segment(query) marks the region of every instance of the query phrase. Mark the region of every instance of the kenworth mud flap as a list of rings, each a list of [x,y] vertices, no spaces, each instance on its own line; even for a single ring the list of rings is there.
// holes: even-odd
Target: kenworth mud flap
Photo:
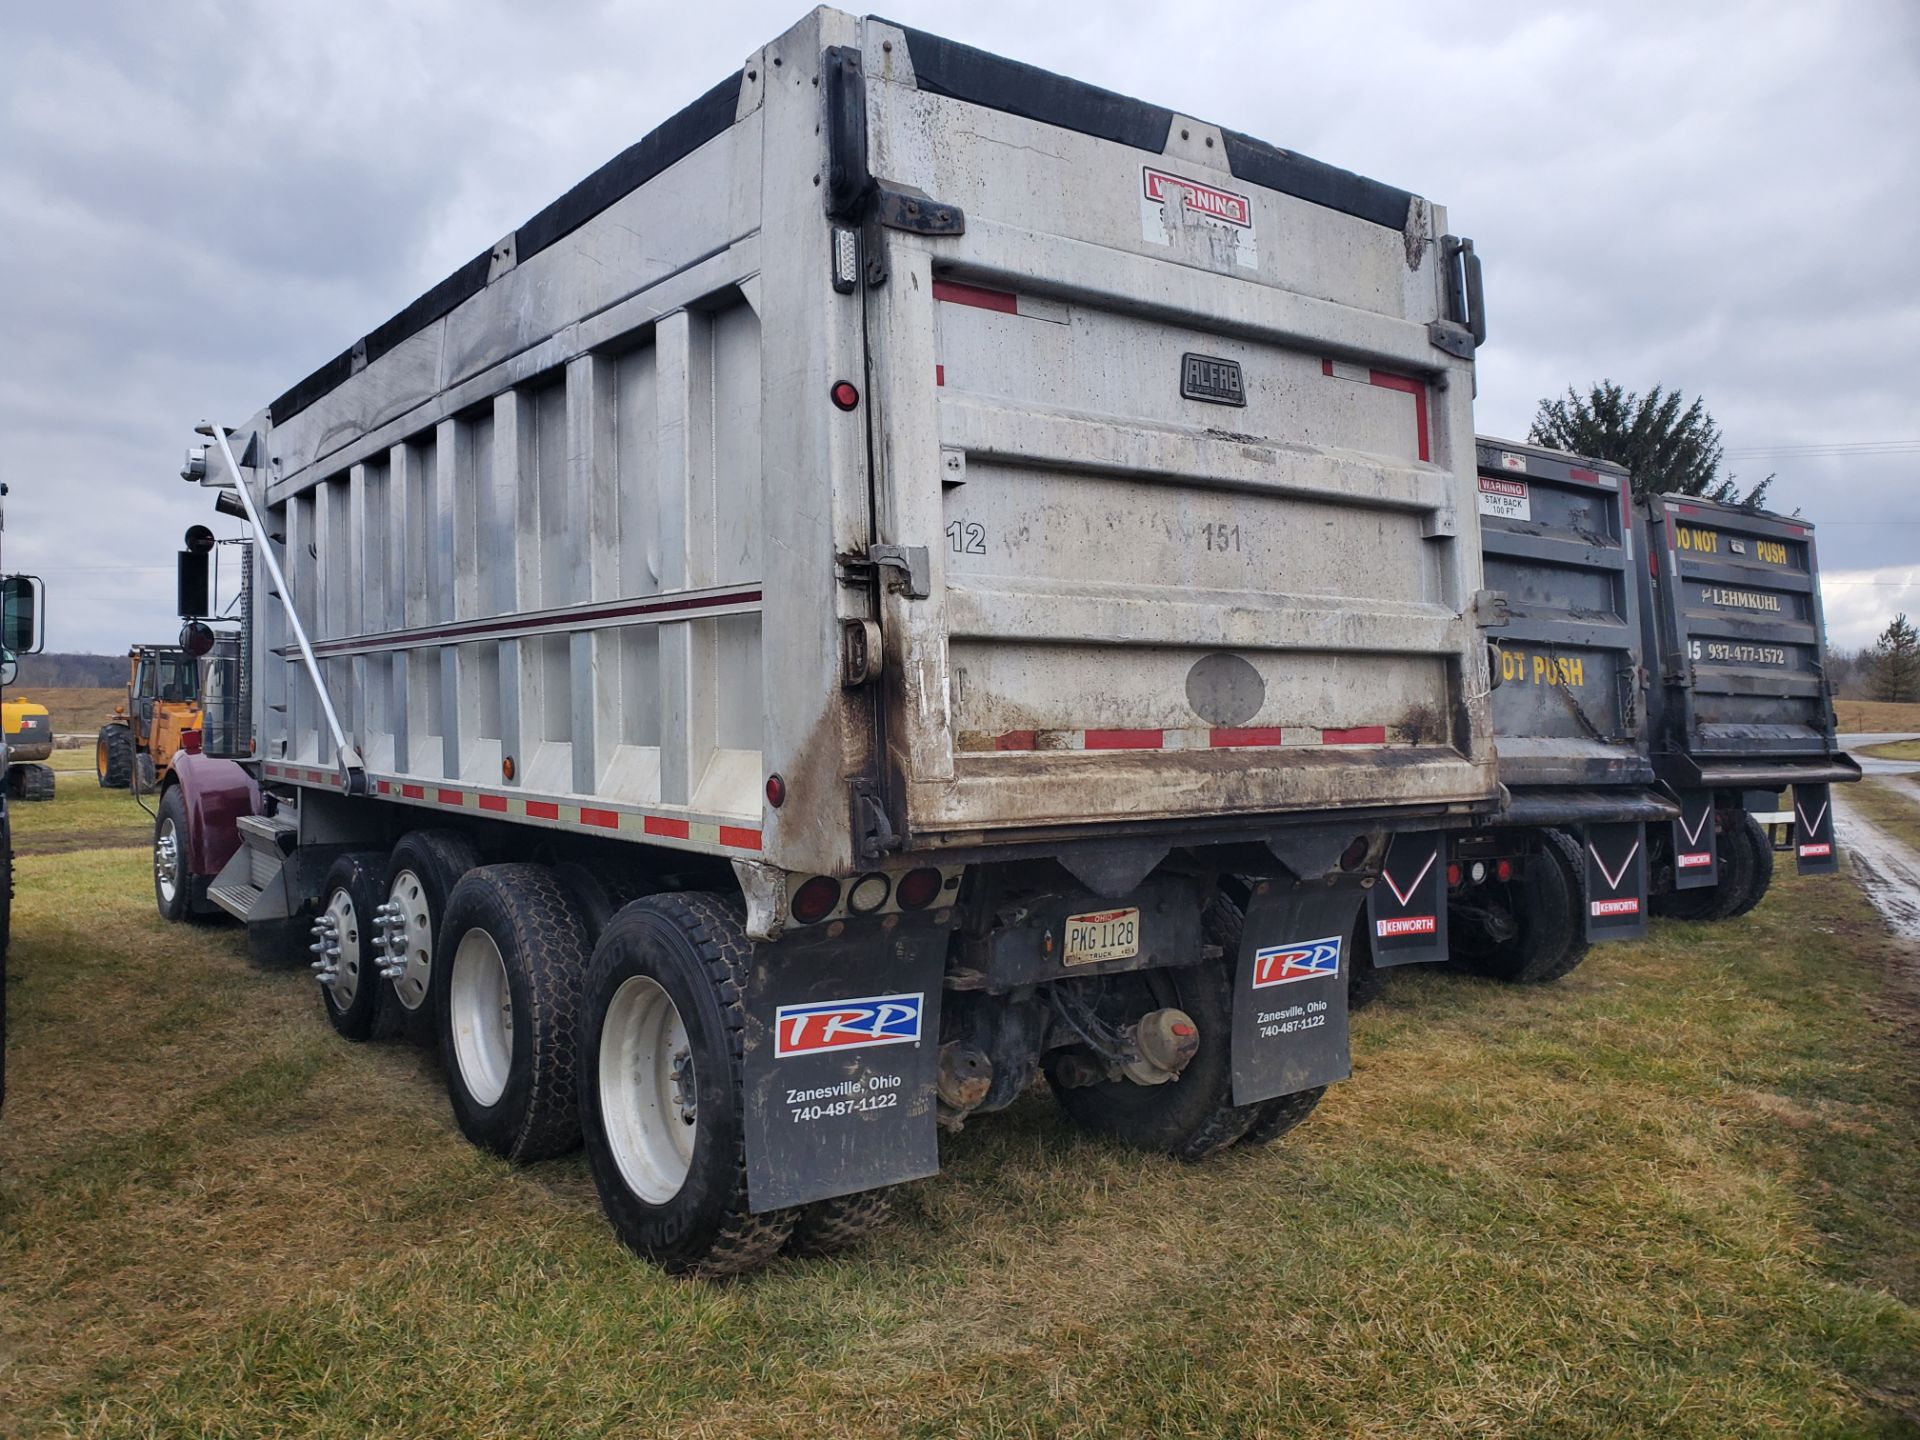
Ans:
[[[1236,973],[1232,1043],[1233,1099],[1237,1105],[1252,1104],[1339,1081],[1350,1074],[1347,996],[1348,942],[1363,895],[1358,878],[1344,879],[1334,888],[1296,886],[1274,878],[1256,883],[1247,909]]]
[[[1794,837],[1797,872],[1801,874],[1830,874],[1838,871],[1837,849],[1834,840],[1834,824],[1828,784],[1797,784],[1792,788],[1795,809]]]
[[[840,938],[818,931],[756,947],[749,975],[743,1047],[744,1125],[750,1208],[756,1213],[932,1176],[939,1169],[936,1119],[941,990],[947,931],[925,919],[889,916],[891,930],[882,921],[852,922]]]
[[[1648,865],[1643,824],[1638,822],[1591,823],[1583,829],[1587,907],[1585,927],[1587,940],[1595,942],[1641,938],[1647,931]]]
[[[1718,881],[1718,865],[1714,794],[1711,790],[1686,790],[1678,792],[1681,814],[1671,822],[1674,862],[1673,887],[1676,891],[1715,886]]]
[[[1367,894],[1368,931],[1374,965],[1379,967],[1445,961],[1448,957],[1446,835],[1440,831],[1393,834],[1382,860],[1381,874]]]

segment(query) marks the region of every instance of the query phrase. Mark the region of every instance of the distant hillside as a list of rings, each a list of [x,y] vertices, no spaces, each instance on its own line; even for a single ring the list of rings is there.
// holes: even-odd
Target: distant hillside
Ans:
[[[40,687],[81,688],[124,687],[127,679],[127,661],[125,656],[50,652],[17,657],[19,666],[17,685],[21,688]]]

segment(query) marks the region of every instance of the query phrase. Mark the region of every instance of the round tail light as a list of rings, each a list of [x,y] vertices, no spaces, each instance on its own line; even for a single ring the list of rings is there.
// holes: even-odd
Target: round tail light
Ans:
[[[1510,881],[1513,877],[1514,871],[1513,862],[1509,859],[1501,859],[1496,862],[1495,871],[1496,878],[1502,882]]]
[[[842,380],[832,386],[830,394],[832,402],[841,411],[851,411],[859,405],[860,394],[857,388],[850,382]]]
[[[882,907],[887,900],[890,888],[888,877],[882,874],[874,873],[859,877],[848,890],[848,908],[856,914],[863,915],[870,914]]]
[[[900,880],[896,893],[897,902],[903,910],[921,910],[932,904],[939,895],[943,885],[943,878],[937,869],[923,868],[911,871]]]
[[[789,908],[794,919],[803,924],[815,923],[829,915],[837,906],[840,895],[840,883],[831,877],[816,876],[803,883],[793,894]]]
[[[1460,885],[1462,880],[1462,869],[1459,863],[1453,861],[1446,867],[1447,882],[1450,887],[1456,887]]]

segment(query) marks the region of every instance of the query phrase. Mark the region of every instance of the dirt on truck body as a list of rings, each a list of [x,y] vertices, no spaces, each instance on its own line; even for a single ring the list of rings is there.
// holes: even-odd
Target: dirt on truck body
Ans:
[[[1283,1134],[1347,1068],[1345,978],[1356,917],[1391,844],[1429,844],[1496,802],[1470,408],[1481,319],[1478,260],[1429,201],[1210,124],[883,21],[817,10],[648,137],[194,457],[188,469],[255,522],[258,605],[245,663],[258,759],[184,755],[166,791],[183,845],[157,863],[156,895],[169,914],[218,907],[245,918],[257,956],[312,952],[328,1017],[352,1038],[397,1029],[440,1044],[456,1119],[476,1143],[525,1161],[586,1142],[609,1218],[633,1247],[675,1268],[720,1272],[847,1243],[884,1211],[886,1187],[936,1170],[938,1129],[1003,1106],[1041,1075],[1088,1129],[1186,1158]]]

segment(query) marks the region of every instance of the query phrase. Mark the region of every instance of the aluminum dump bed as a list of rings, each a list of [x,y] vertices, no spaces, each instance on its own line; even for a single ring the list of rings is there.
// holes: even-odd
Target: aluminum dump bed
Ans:
[[[1501,780],[1510,787],[1650,784],[1654,777],[1645,752],[1639,599],[1631,518],[1631,479],[1621,467],[1528,444],[1483,437],[1478,442],[1478,500],[1487,587],[1504,594],[1511,618],[1494,632],[1498,683],[1492,698]]]
[[[840,875],[893,849],[967,851],[1123,833],[1223,837],[1341,809],[1404,825],[1487,808],[1495,794],[1471,419],[1478,269],[1428,201],[1206,123],[874,19],[819,9],[676,117],[286,393],[233,436],[349,741],[338,747],[278,605],[261,605],[257,733],[269,781],[339,789],[358,784],[389,800]],[[1610,737],[1621,719],[1607,697],[1595,724]]]
[[[1825,640],[1813,525],[1797,519],[1680,496],[1657,496],[1641,502],[1651,555],[1642,576],[1649,655],[1658,655],[1658,671],[1650,705],[1654,727],[1653,760],[1663,779],[1678,788],[1804,785],[1857,778],[1857,765],[1838,748],[1825,664]]]

